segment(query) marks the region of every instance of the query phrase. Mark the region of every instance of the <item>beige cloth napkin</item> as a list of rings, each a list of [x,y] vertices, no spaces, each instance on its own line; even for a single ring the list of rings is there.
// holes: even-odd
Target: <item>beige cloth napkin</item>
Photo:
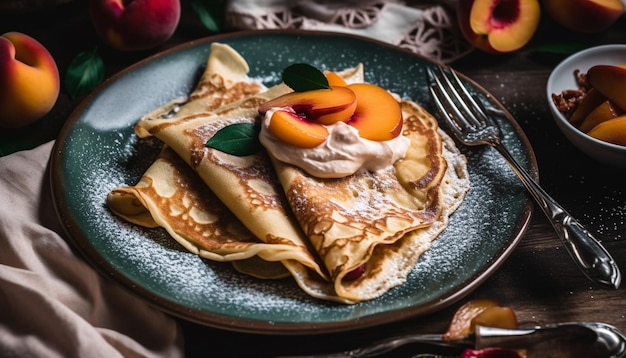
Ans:
[[[458,28],[453,0],[426,1],[420,0],[407,1],[391,0],[229,0],[226,7],[226,25],[236,29],[293,29],[329,31],[353,34],[392,44],[429,58],[447,63],[453,62],[471,52],[473,48],[465,41]]]
[[[49,142],[32,150],[19,152],[0,158],[0,357],[183,357],[183,341],[181,329],[174,320],[127,291],[122,286],[99,274],[80,257],[66,240],[53,208],[48,179],[47,166],[53,143]]]

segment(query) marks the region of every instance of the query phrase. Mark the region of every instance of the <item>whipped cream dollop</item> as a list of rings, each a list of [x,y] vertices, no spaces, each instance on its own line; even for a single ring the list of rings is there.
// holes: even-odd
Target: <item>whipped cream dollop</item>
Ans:
[[[361,137],[356,128],[344,122],[338,122],[331,125],[326,125],[329,135],[323,143],[313,148],[302,148],[290,145],[285,143],[273,135],[268,129],[270,120],[273,113],[280,108],[276,108],[267,111],[262,123],[260,135],[260,142],[278,160],[297,166],[313,176],[321,178],[342,178],[355,173],[360,170],[376,171],[389,167],[400,159],[404,158],[411,142],[407,137],[400,135],[390,140],[384,141],[373,141]]]

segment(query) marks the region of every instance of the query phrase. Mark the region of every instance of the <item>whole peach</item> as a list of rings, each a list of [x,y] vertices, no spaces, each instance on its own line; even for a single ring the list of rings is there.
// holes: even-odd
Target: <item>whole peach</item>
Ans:
[[[58,69],[54,59],[47,49],[40,42],[25,34],[17,32],[9,32],[0,36],[0,127],[9,128],[21,127],[31,123],[41,118],[52,109],[59,95],[60,87],[60,81]]]
[[[457,18],[462,34],[475,48],[491,53],[504,53],[517,50],[527,44],[534,34],[539,24],[540,16],[540,6],[537,0],[457,0]]]
[[[179,22],[181,9],[179,0],[90,0],[90,14],[92,22],[97,33],[104,42],[115,49],[129,51],[142,50],[155,47],[165,42],[172,36]]]
[[[542,5],[548,15],[556,22],[562,26],[572,31],[583,33],[597,33],[605,30],[619,19],[619,17],[625,12],[625,7],[621,0],[543,0]]]

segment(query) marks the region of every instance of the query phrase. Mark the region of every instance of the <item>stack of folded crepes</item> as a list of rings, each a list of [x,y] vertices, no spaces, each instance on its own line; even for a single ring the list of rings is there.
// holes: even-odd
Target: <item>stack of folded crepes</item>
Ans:
[[[165,144],[162,153],[136,185],[114,189],[107,197],[107,204],[115,214],[131,222],[148,227],[163,227],[188,250],[206,259],[232,262],[237,270],[261,278],[275,278],[291,275],[304,291],[313,297],[345,303],[353,303],[378,297],[403,282],[431,243],[447,226],[449,217],[460,204],[469,188],[465,159],[451,140],[439,128],[436,120],[416,103],[399,99],[404,118],[403,133],[411,143],[405,158],[386,168],[375,172],[361,171],[341,179],[319,179],[294,166],[281,162],[264,151],[244,156],[234,156],[206,146],[206,141],[221,129],[235,123],[260,123],[258,105],[292,90],[282,83],[267,89],[248,77],[248,64],[236,51],[224,44],[213,43],[205,71],[197,86],[187,99],[170,102],[144,116],[134,127],[139,137],[155,136]],[[338,72],[347,83],[364,82],[361,64]]]

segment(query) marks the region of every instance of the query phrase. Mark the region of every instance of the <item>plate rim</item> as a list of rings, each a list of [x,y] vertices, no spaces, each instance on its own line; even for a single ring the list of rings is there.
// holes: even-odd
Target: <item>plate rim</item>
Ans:
[[[116,281],[149,304],[166,313],[202,325],[225,330],[246,333],[281,335],[300,335],[343,332],[373,327],[400,321],[441,310],[455,303],[473,291],[495,272],[510,256],[528,229],[532,216],[534,206],[530,196],[525,203],[520,216],[513,229],[514,234],[496,256],[480,271],[461,284],[461,288],[447,293],[435,301],[424,305],[404,308],[401,315],[395,310],[376,313],[366,316],[337,321],[321,322],[274,322],[229,316],[193,309],[182,304],[165,299],[138,284],[107,262],[79,228],[79,224],[70,214],[64,196],[60,167],[63,156],[62,147],[73,127],[90,104],[110,85],[134,70],[155,60],[195,46],[223,40],[246,37],[261,37],[271,35],[311,37],[320,37],[327,36],[352,38],[408,54],[426,62],[435,63],[439,62],[394,45],[358,35],[325,31],[313,31],[293,29],[287,30],[248,30],[209,36],[182,43],[149,56],[125,68],[106,79],[80,102],[67,119],[57,136],[50,159],[49,181],[55,212],[66,234],[81,256],[87,260],[100,273]],[[531,176],[538,180],[538,166],[534,152],[526,135],[518,123],[501,103],[496,100],[497,105],[515,131],[528,157],[528,165]],[[460,72],[461,77],[484,95],[491,96],[484,88]]]

